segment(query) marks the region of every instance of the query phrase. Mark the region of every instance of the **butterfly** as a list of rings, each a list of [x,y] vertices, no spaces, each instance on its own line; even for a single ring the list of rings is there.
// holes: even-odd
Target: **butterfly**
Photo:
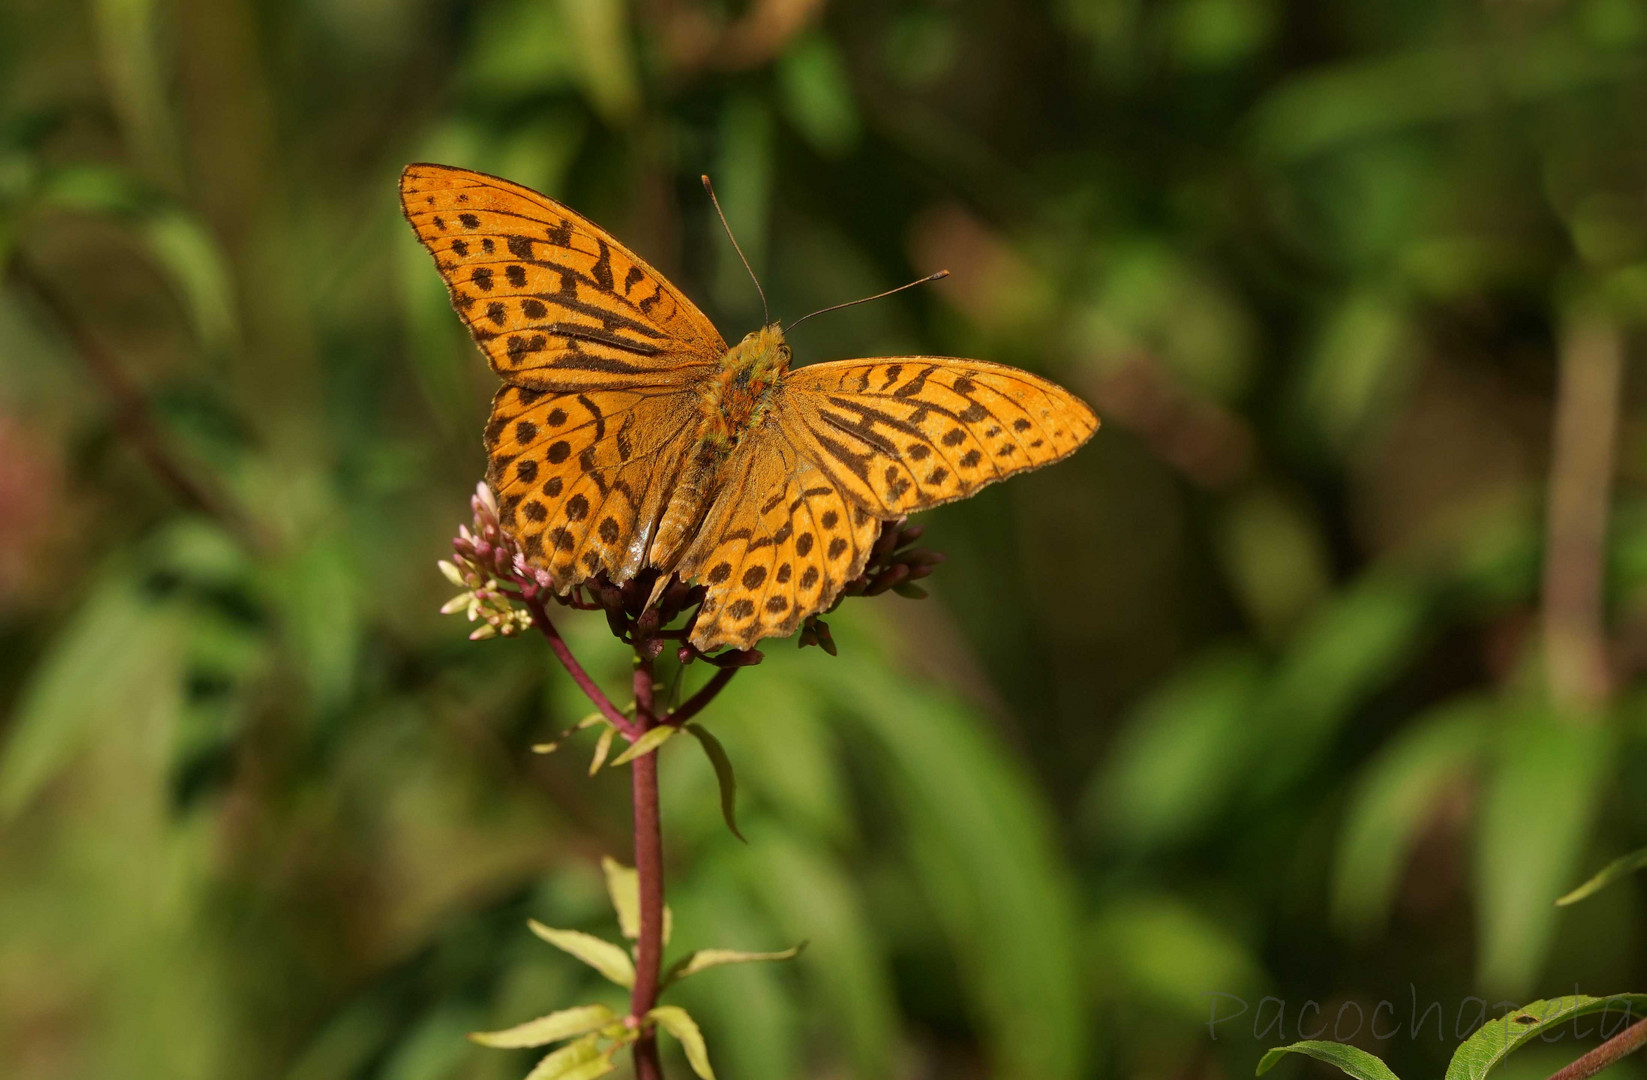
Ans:
[[[420,162],[406,167],[399,182],[402,209],[448,286],[453,305],[501,380],[485,432],[489,474],[503,523],[532,565],[546,570],[562,593],[602,573],[619,584],[650,568],[707,586],[690,640],[702,652],[792,634],[806,617],[827,609],[864,566],[883,522],[971,495],[985,484],[1065,458],[1092,436],[1099,420],[1081,400],[1046,379],[1009,367],[975,360],[914,356],[836,361],[791,369],[792,352],[778,323],[763,325],[730,349],[710,321],[671,282],[601,228],[556,201],[519,184],[470,170]]]

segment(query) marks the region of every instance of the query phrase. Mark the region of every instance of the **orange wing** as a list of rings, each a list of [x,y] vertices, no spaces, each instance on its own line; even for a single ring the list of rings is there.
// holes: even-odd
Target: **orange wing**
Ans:
[[[880,528],[880,521],[852,503],[824,472],[789,445],[779,430],[764,427],[745,440],[729,463],[728,478],[707,513],[695,540],[673,569],[685,580],[696,578],[708,589],[690,640],[705,652],[724,645],[746,649],[762,638],[792,634],[806,616],[828,609],[846,583],[862,572]]]
[[[1080,399],[1047,380],[1011,367],[972,360],[935,357],[899,357],[816,364],[787,374],[777,418],[786,438],[858,506],[876,517],[892,518],[968,496],[988,483],[1060,460],[1082,445],[1098,427],[1098,419]]]
[[[510,382],[556,393],[624,385],[671,385],[691,377],[697,369],[718,362],[727,346],[708,319],[660,274],[599,227],[559,203],[516,183],[469,170],[423,163],[407,166],[400,180],[402,209],[447,283],[454,306],[498,374]]]
[[[488,482],[498,497],[501,520],[533,565],[548,569],[559,592],[604,571],[616,582],[626,581],[642,568],[652,534],[679,474],[696,425],[696,396],[693,392],[640,387],[553,394],[522,386],[504,386],[495,397],[486,439],[490,455]]]

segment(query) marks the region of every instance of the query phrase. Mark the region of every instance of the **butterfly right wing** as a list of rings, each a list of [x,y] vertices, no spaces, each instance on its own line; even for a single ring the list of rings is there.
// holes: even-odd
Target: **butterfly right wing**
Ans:
[[[406,167],[400,180],[401,209],[437,264],[457,311],[497,373],[507,381],[552,392],[619,386],[675,384],[719,360],[727,346],[708,319],[660,274],[605,231],[568,208],[524,186],[471,170],[421,163]]]
[[[749,648],[762,638],[792,635],[806,616],[828,609],[846,583],[861,573],[880,529],[880,521],[854,505],[831,479],[786,441],[775,427],[756,431],[740,445],[719,494],[705,516],[695,540],[673,569],[684,580],[696,579],[708,587],[690,640],[705,652],[722,646]]]
[[[787,374],[777,417],[785,436],[863,508],[878,517],[892,518],[969,496],[983,485],[1063,459],[1084,443],[1098,427],[1098,419],[1082,401],[1050,381],[1013,367],[973,360],[916,356],[830,362],[802,367]]]

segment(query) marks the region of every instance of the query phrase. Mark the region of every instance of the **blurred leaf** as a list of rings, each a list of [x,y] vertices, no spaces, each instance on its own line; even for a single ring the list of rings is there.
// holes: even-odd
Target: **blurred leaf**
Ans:
[[[1399,572],[1374,570],[1328,602],[1301,626],[1260,701],[1258,726],[1267,744],[1246,784],[1252,795],[1269,796],[1313,763],[1352,712],[1417,652],[1427,639],[1431,601],[1421,581]]]
[[[271,585],[269,592],[279,609],[283,630],[302,665],[322,716],[341,708],[350,694],[358,665],[364,614],[359,589],[361,580],[348,534],[339,528],[313,532],[280,563],[270,569]]]
[[[171,92],[172,75],[161,66],[171,53],[161,46],[161,22],[164,5],[155,0],[96,0],[92,7],[102,69],[109,85],[115,110],[121,121],[126,144],[153,178],[167,181],[176,178],[179,165]]]
[[[632,46],[627,3],[623,0],[560,0],[561,17],[570,36],[570,53],[580,76],[580,81],[594,108],[609,124],[622,125],[633,117],[642,102]]]
[[[1394,1073],[1377,1057],[1354,1046],[1333,1042],[1309,1040],[1287,1046],[1271,1048],[1263,1055],[1256,1069],[1256,1075],[1263,1075],[1285,1056],[1292,1053],[1302,1054],[1336,1066],[1356,1080],[1398,1080]]]
[[[720,121],[720,148],[715,173],[712,177],[722,209],[744,255],[757,276],[763,275],[766,262],[773,169],[773,125],[769,107],[758,98],[735,95],[726,101]],[[760,297],[735,249],[728,243],[715,246],[715,286],[722,304],[732,311],[751,311]]]
[[[1254,744],[1249,715],[1264,671],[1256,653],[1238,648],[1216,649],[1185,664],[1130,713],[1118,741],[1095,779],[1086,799],[1087,817],[1097,827],[1132,847],[1150,849],[1187,839],[1216,818],[1243,777]]]
[[[1324,320],[1317,342],[1302,370],[1299,407],[1303,420],[1341,454],[1346,451],[1390,405],[1411,377],[1417,352],[1402,304],[1375,291],[1352,295]]]
[[[222,353],[233,344],[237,335],[237,321],[231,272],[224,255],[214,239],[199,220],[179,211],[167,209],[152,214],[141,224],[140,233],[143,242],[176,291],[202,347],[209,355]]]
[[[524,1080],[565,1080],[574,1069],[585,1068],[598,1060],[606,1067],[601,1071],[590,1075],[597,1076],[613,1070],[610,1058],[603,1057],[593,1034],[575,1041],[548,1054],[536,1064]]]
[[[673,983],[710,968],[730,964],[783,961],[795,958],[806,948],[807,942],[802,943],[785,950],[774,952],[746,952],[724,949],[700,949],[688,954],[673,964],[663,977],[661,985],[665,987]]]
[[[751,844],[740,863],[746,885],[771,911],[784,934],[811,938],[810,961],[798,970],[814,988],[820,1003],[812,1007],[829,1018],[824,1026],[854,1077],[871,1080],[891,1076],[896,1004],[886,959],[846,871],[825,859],[818,851],[794,838],[769,829],[751,833]]]
[[[1615,860],[1577,888],[1555,901],[1558,906],[1567,906],[1585,899],[1628,874],[1647,868],[1647,847],[1631,854],[1623,856]]]
[[[1142,1000],[1165,1007],[1186,1023],[1207,1023],[1209,993],[1255,996],[1263,992],[1269,981],[1250,949],[1224,928],[1170,895],[1134,895],[1107,902],[1096,918],[1089,939],[1093,947],[1091,971],[1100,973],[1093,990],[1111,999],[1129,1003]]]
[[[1599,999],[1582,995],[1532,1002],[1498,1019],[1487,1022],[1456,1050],[1445,1073],[1445,1080],[1482,1080],[1510,1053],[1526,1043],[1558,1027],[1567,1021],[1599,1013],[1632,1011],[1637,1015],[1647,1011],[1647,995],[1628,994]]]
[[[1179,62],[1191,68],[1221,68],[1244,61],[1267,44],[1274,30],[1275,16],[1268,0],[1179,0],[1171,12],[1170,31],[1174,51]]]
[[[661,724],[648,730],[627,747],[612,763],[614,768],[626,764],[637,758],[654,752],[677,733],[679,729],[673,725]]]
[[[604,1005],[590,1005],[561,1010],[507,1029],[497,1031],[472,1033],[468,1036],[472,1041],[495,1048],[519,1048],[540,1046],[562,1039],[595,1031],[608,1023],[615,1015],[612,1009]]]
[[[610,981],[624,988],[632,988],[635,977],[634,966],[629,954],[619,946],[588,934],[577,931],[550,928],[534,920],[529,920],[528,925],[534,934],[592,967]]]
[[[1360,936],[1372,932],[1389,913],[1407,858],[1443,794],[1466,780],[1479,764],[1498,712],[1493,702],[1478,697],[1451,701],[1413,719],[1364,771],[1352,795],[1339,842],[1333,882],[1333,912],[1338,925]]]
[[[178,608],[143,593],[122,570],[106,573],[36,665],[12,715],[0,765],[0,821],[13,817],[88,744],[114,726],[148,730],[173,722],[181,706],[182,655],[185,620]]]
[[[1272,638],[1288,630],[1331,589],[1325,541],[1316,522],[1304,507],[1272,490],[1260,488],[1231,499],[1223,517],[1219,546],[1231,584],[1259,631]]]
[[[658,1006],[646,1014],[681,1043],[693,1071],[703,1080],[714,1080],[714,1074],[709,1062],[706,1045],[697,1024],[683,1009],[675,1006]]]
[[[863,660],[851,678],[830,679],[817,668],[821,689],[874,740],[888,761],[888,795],[897,802],[908,833],[908,852],[964,976],[961,988],[980,1017],[997,1073],[1010,1080],[1053,1080],[1080,1075],[1088,1050],[1088,1026],[1080,964],[1069,943],[1078,937],[1073,890],[1054,846],[1048,813],[1012,757],[988,735],[978,718],[932,687],[892,677],[884,668]],[[861,639],[852,647],[860,652],[869,646]]]
[[[1573,875],[1584,850],[1610,770],[1611,737],[1603,724],[1564,721],[1550,710],[1526,703],[1493,733],[1490,748],[1492,762],[1480,813],[1476,862],[1480,979],[1493,992],[1512,994],[1534,981],[1549,949],[1557,912],[1553,904]]]
[[[722,814],[728,829],[741,841],[748,843],[736,825],[736,781],[732,763],[720,741],[711,733],[695,722],[688,722],[684,726],[701,744],[714,769],[719,789]]]
[[[821,33],[810,33],[798,39],[778,61],[775,72],[781,103],[787,118],[819,154],[837,156],[850,150],[858,142],[860,125],[850,79],[838,52],[827,36]]]

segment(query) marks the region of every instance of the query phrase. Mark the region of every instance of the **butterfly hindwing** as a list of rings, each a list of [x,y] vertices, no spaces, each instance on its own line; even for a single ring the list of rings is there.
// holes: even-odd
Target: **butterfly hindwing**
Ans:
[[[405,168],[400,183],[402,209],[448,285],[454,307],[499,375],[509,381],[550,391],[675,382],[720,359],[727,346],[708,319],[666,279],[598,226],[558,203],[521,185],[466,169],[418,163]]]
[[[549,570],[558,592],[604,571],[616,582],[628,580],[643,566],[647,544],[691,439],[694,394],[642,388],[594,390],[554,394],[526,387],[504,386],[495,397],[486,436],[490,459],[488,480],[498,498],[501,519],[532,564]]]
[[[851,502],[824,472],[784,445],[778,433],[767,429],[741,447],[736,471],[705,519],[698,538],[676,569],[684,577],[697,577],[708,589],[690,640],[704,651],[725,645],[747,649],[763,638],[792,635],[805,617],[827,609],[846,583],[861,573],[880,528],[880,521]]]
[[[1059,460],[1077,449],[1097,429],[1098,419],[1083,402],[1055,384],[1017,369],[979,361],[932,357],[897,357],[817,364],[797,369],[786,377],[780,422],[788,438],[851,498],[874,515],[891,518],[965,497],[987,483]]]

